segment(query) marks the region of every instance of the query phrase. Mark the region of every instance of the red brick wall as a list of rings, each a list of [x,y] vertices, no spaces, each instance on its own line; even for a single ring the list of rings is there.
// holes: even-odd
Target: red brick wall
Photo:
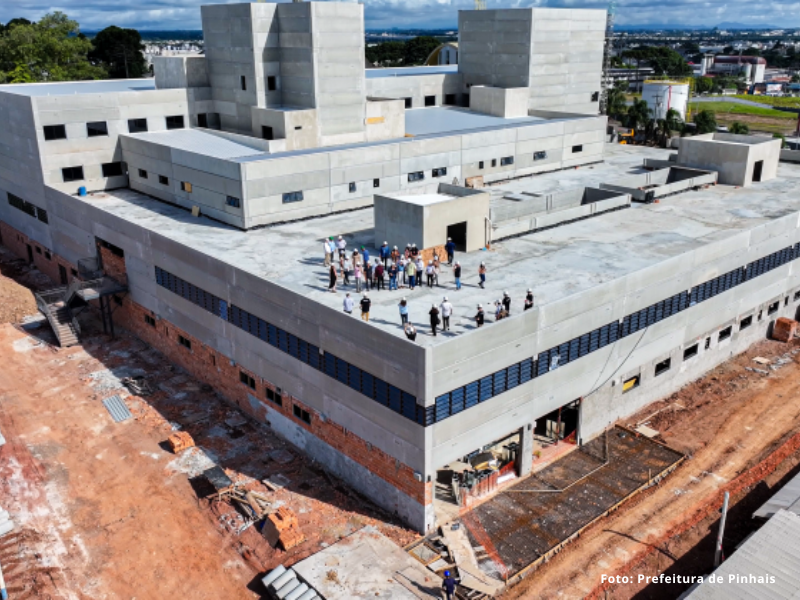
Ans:
[[[57,285],[61,284],[59,265],[64,266],[67,272],[68,282],[72,277],[71,272],[72,266],[69,262],[51,252],[48,248],[24,235],[4,222],[0,221],[0,232],[2,236],[3,244],[19,257],[28,260],[27,245],[31,245],[34,266],[40,271],[46,275]]]
[[[323,421],[315,410],[298,399],[286,394],[282,395],[282,407],[266,399],[266,389],[276,390],[273,384],[235,364],[227,357],[165,320],[156,320],[154,327],[145,322],[145,314],[155,319],[154,314],[126,296],[114,312],[115,322],[130,331],[140,339],[163,353],[169,360],[185,369],[198,379],[210,385],[245,412],[262,422],[266,421],[266,410],[252,406],[247,396],[248,392],[263,403],[280,412],[322,440],[418,502],[427,505],[432,502],[432,483],[416,481],[414,470],[327,418]],[[65,264],[69,277],[74,266],[53,254],[51,261],[44,261],[44,254],[36,255],[35,242],[0,220],[3,244],[20,257],[27,257],[26,242],[34,246],[34,261],[51,263],[49,268],[38,267],[55,281],[59,281],[57,264]],[[100,247],[104,269],[109,275],[127,283],[125,260],[106,248]],[[296,418],[292,412],[295,403],[312,416],[310,425]],[[255,380],[255,390],[241,382],[239,374],[243,371]],[[191,349],[179,344],[179,335],[191,342]]]

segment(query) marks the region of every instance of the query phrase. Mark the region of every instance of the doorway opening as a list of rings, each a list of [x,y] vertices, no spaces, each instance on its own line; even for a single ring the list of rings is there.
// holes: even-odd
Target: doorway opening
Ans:
[[[575,444],[579,425],[580,405],[580,400],[575,400],[537,419],[534,434],[539,441],[546,443],[557,443],[562,440],[572,441]]]
[[[467,222],[461,222],[463,223],[452,224],[447,227],[447,237],[451,238],[455,245],[457,251],[466,252],[467,244]]]
[[[274,135],[273,128],[269,126],[262,125],[262,138],[266,140],[272,140],[274,139]]]
[[[753,170],[753,176],[752,178],[753,182],[761,182],[762,177],[763,165],[764,160],[760,160],[755,162]]]
[[[26,244],[27,250],[28,262],[32,264],[34,261],[33,250],[31,245],[30,244]]]
[[[63,265],[59,265],[59,274],[60,282],[63,286],[68,284],[68,278],[66,269]]]

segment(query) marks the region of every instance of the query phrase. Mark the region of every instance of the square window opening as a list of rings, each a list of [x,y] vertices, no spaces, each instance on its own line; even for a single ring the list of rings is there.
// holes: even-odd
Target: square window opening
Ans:
[[[148,173],[146,170],[142,169],[138,169],[138,176],[143,179],[147,179],[148,177]]]
[[[357,191],[357,187],[355,182],[350,182],[348,188],[349,186],[349,191],[350,193],[354,193]]]
[[[296,418],[308,424],[312,423],[311,422],[310,413],[299,406],[296,403],[293,407],[293,413]]]
[[[684,350],[683,355],[683,361],[687,360],[697,355],[699,350],[698,344],[694,344]]]
[[[148,132],[148,127],[146,118],[139,118],[137,119],[132,119],[128,120],[128,128],[130,133]]]
[[[159,183],[163,185],[169,185],[169,178],[165,176],[161,175],[159,175]]]
[[[273,140],[274,138],[274,132],[272,127],[262,125],[262,138],[268,140]]]
[[[425,106],[428,107],[436,106],[436,98],[435,94],[430,96],[425,96]]]
[[[583,151],[583,146],[581,145],[575,145],[573,146],[572,147],[572,153],[579,153]]]
[[[226,204],[231,207],[240,208],[240,199],[236,197],[231,196],[227,196],[226,200]]]
[[[184,119],[183,115],[178,115],[174,116],[166,116],[166,126],[168,130],[180,129],[184,128]]]
[[[376,188],[380,187],[380,179],[376,178],[377,179],[373,179],[373,187]]]
[[[740,330],[746,329],[747,328],[751,326],[753,321],[753,315],[749,315],[741,320],[740,323]]]
[[[418,172],[413,172],[408,174],[408,180],[409,182],[420,181],[425,179],[424,172],[420,171]]]
[[[492,167],[496,167],[497,165],[497,161],[496,159],[492,159],[491,164]]]
[[[718,341],[722,341],[727,339],[731,337],[732,333],[732,326],[729,326],[724,329],[720,331],[718,337]]]
[[[144,319],[145,323],[151,327],[155,328],[156,324],[155,318],[150,315],[144,315]]]
[[[298,202],[303,200],[303,191],[297,191],[295,192],[290,192],[282,194],[282,203],[289,203]]]
[[[480,170],[484,169],[484,161],[479,161],[478,165],[478,169],[480,169]]]
[[[266,388],[266,398],[270,401],[278,405],[278,406],[282,406],[282,397],[280,393],[270,388]]]
[[[197,115],[198,127],[204,128],[208,128],[208,118],[207,113],[200,113]]]
[[[191,350],[192,345],[190,340],[185,337],[179,334],[178,339],[179,344],[188,349]]]
[[[668,358],[660,362],[655,365],[655,370],[654,375],[657,376],[661,375],[666,372],[670,370],[671,366],[671,358]]]
[[[45,126],[43,128],[44,137],[46,141],[51,141],[63,139],[67,139],[67,137],[65,125],[51,125]]]
[[[456,105],[457,103],[455,94],[446,94],[445,97],[444,104],[447,105]]]
[[[86,124],[87,132],[87,136],[90,137],[108,136],[108,128],[106,122],[91,122]]]
[[[84,179],[83,169],[82,165],[77,167],[68,167],[62,169],[62,176],[64,182],[68,182],[79,181]]]
[[[547,158],[547,152],[545,151],[538,151],[533,153],[533,160],[536,161],[543,160]]]
[[[302,126],[296,126],[293,128],[297,131],[298,130],[302,130]]]
[[[112,163],[108,163],[102,164],[102,173],[104,178],[115,177],[124,175],[123,163],[119,162],[114,162]]]
[[[193,189],[191,183],[187,182],[181,182],[181,190],[188,193],[192,193]]]
[[[267,85],[268,91],[273,91],[277,90],[277,85],[276,76],[268,76],[267,79]]]
[[[407,109],[411,109],[413,106],[413,99],[410,97],[406,97],[405,99],[404,97],[405,104],[405,108]]]
[[[513,165],[514,163],[514,157],[505,157],[501,158],[501,166]]]
[[[769,305],[767,315],[771,315],[778,311],[779,307],[779,302],[773,302],[775,303]]]
[[[254,378],[245,372],[240,370],[240,382],[246,385],[252,389],[255,389],[256,387]]]

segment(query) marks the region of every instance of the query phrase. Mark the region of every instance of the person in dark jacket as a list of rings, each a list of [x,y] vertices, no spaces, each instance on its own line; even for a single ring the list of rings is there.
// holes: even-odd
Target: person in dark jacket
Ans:
[[[478,304],[477,308],[477,312],[475,316],[476,323],[477,327],[479,327],[483,326],[485,317],[482,305]]]
[[[511,299],[507,291],[504,291],[503,294],[502,304],[507,314],[507,316],[510,315]]]
[[[361,314],[361,318],[365,321],[369,322],[369,313],[371,305],[371,301],[369,298],[367,293],[365,292],[360,302]]]
[[[380,257],[382,261],[385,269],[388,265],[388,261],[390,257],[391,253],[391,249],[389,247],[388,242],[384,241],[384,242],[380,249]]]
[[[447,254],[448,260],[448,265],[452,265],[454,259],[454,255],[456,247],[455,244],[449,236],[445,245],[445,249]]]
[[[455,280],[456,290],[461,290],[461,277],[462,269],[460,263],[456,260],[453,270]]]
[[[458,582],[451,574],[450,571],[445,571],[442,586],[442,588],[446,595],[447,600],[453,600],[455,597],[455,593]]]
[[[405,323],[404,327],[404,331],[407,337],[411,341],[415,341],[417,333],[415,327],[410,323]]]
[[[533,307],[534,302],[534,298],[532,289],[528,287],[527,293],[524,304],[524,310],[527,310]]]
[[[431,329],[432,331],[432,335],[435,336],[437,335],[437,328],[440,322],[439,314],[439,310],[434,303],[431,309],[429,312]]]
[[[385,271],[383,266],[378,259],[375,259],[375,265],[373,269],[373,288],[378,290],[385,289]]]

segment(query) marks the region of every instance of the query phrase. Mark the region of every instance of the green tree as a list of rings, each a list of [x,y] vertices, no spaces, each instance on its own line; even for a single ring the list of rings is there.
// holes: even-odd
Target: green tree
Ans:
[[[692,55],[700,53],[700,47],[698,42],[690,40],[682,42],[681,46],[685,53]]]
[[[626,101],[626,93],[629,85],[627,80],[623,80],[616,83],[612,88],[608,90],[607,105],[607,115],[618,120],[622,120],[627,110]]]
[[[403,62],[404,66],[423,65],[430,54],[434,50],[441,44],[436,38],[429,36],[419,36],[407,41],[404,48]]]
[[[89,63],[88,54],[92,42],[78,37],[78,24],[59,11],[45,15],[39,22],[26,24],[21,20],[8,26],[0,35],[0,81],[8,82],[81,80],[101,78],[105,76],[105,70]]]
[[[746,135],[750,134],[749,126],[740,122],[734,121],[729,127],[729,132],[733,134]]]
[[[132,29],[123,29],[116,26],[110,26],[99,32],[92,41],[93,49],[89,54],[89,59],[101,64],[107,69],[109,78],[139,78],[144,76],[148,70],[147,62],[144,57],[144,47],[139,31]]]
[[[376,44],[373,46],[368,46],[365,50],[367,60],[376,65],[389,66],[402,64],[405,46],[404,42],[393,41]]]
[[[759,49],[754,47],[750,47],[743,51],[742,54],[744,56],[761,56],[761,52]]]
[[[625,121],[625,126],[637,130],[645,130],[647,125],[652,119],[651,112],[647,104],[647,102],[637,97],[628,108]]]
[[[792,74],[791,81],[793,83],[800,83],[800,74],[794,74],[793,76]]]
[[[694,91],[698,94],[708,93],[712,92],[714,85],[714,80],[710,77],[703,76],[701,77],[694,77]]]
[[[786,138],[784,134],[780,133],[773,133],[773,138],[782,140],[781,141],[781,148],[785,148],[786,146]]]
[[[635,60],[638,68],[643,61],[652,67],[657,75],[682,76],[690,75],[692,70],[683,57],[677,52],[668,47],[660,46],[643,46],[631,49],[622,52],[623,58]]]
[[[717,124],[714,112],[707,110],[702,110],[694,115],[694,122],[696,126],[696,132],[699,134],[713,133],[717,129]]]

